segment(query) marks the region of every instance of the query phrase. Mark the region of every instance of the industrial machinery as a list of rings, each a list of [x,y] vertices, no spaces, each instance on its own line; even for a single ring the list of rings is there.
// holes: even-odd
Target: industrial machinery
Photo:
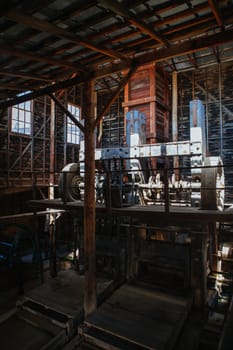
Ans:
[[[157,204],[164,205],[166,200],[172,205],[181,205],[197,207],[204,209],[224,210],[224,171],[221,157],[211,157],[206,155],[206,134],[204,106],[200,100],[192,100],[190,104],[190,140],[164,143],[146,144],[146,122],[144,114],[137,111],[129,111],[126,116],[126,136],[124,144],[118,147],[110,148],[97,148],[95,152],[96,166],[96,201],[100,203],[106,202],[106,192],[110,191],[111,205],[116,206],[140,204],[145,205]],[[82,200],[84,192],[84,161],[85,153],[83,139],[80,144],[80,152],[79,156],[80,166],[76,163],[69,164],[64,167],[59,178],[59,190],[63,200],[68,201]],[[175,157],[189,157],[190,169],[170,168],[171,160]],[[160,160],[160,167],[156,169],[152,168],[150,160],[154,158]]]

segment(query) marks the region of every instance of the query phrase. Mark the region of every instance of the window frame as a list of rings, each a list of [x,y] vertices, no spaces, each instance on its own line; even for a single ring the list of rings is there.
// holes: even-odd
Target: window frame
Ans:
[[[80,143],[80,130],[78,126],[67,116],[66,119],[66,140],[67,144],[75,145],[79,145]],[[80,121],[81,115],[81,108],[80,106],[73,103],[68,102],[67,105],[67,110],[78,120],[76,121]],[[75,111],[78,110],[78,116],[75,112],[74,114],[74,109]]]
[[[11,133],[30,137],[32,134],[32,124],[33,104],[33,100],[29,100],[18,104],[11,107],[11,122],[10,127]],[[26,130],[29,129],[29,131]],[[21,128],[20,126],[21,123]]]

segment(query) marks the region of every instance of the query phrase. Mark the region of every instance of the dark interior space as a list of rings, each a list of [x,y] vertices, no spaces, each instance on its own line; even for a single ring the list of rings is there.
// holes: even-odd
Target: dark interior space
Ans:
[[[95,1],[55,0],[2,0],[0,4],[0,280],[0,350],[7,350],[231,350],[233,346],[233,150],[233,2],[226,0],[204,0],[176,1],[158,0],[99,0]]]

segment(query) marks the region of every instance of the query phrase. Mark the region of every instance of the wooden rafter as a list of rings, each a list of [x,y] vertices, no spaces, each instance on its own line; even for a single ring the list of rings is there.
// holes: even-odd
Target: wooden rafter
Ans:
[[[173,57],[185,55],[205,49],[209,47],[214,47],[218,45],[233,41],[233,31],[232,29],[225,32],[221,32],[210,36],[189,41],[181,43],[169,48],[165,48],[158,51],[155,50],[154,52],[148,53],[142,55],[136,59],[134,64],[138,66],[154,62],[159,62],[164,61]],[[101,69],[91,71],[87,74],[82,73],[79,76],[72,79],[65,80],[38,90],[38,91],[33,92],[26,95],[4,101],[0,103],[0,108],[4,108],[50,93],[55,92],[59,90],[64,89],[77,84],[83,83],[89,79],[98,78],[103,77],[110,74],[123,71],[130,68],[131,64],[128,62],[120,62],[113,65],[110,65]]]
[[[146,33],[148,35],[153,39],[158,42],[166,46],[169,46],[169,43],[164,37],[154,30],[147,24],[146,24],[138,17],[124,7],[119,3],[115,1],[109,0],[100,0],[101,5],[102,5],[108,9],[109,9],[118,15],[122,16],[124,18],[130,23],[140,30],[142,33]]]
[[[32,13],[39,10],[44,7],[49,5],[54,0],[36,0],[29,2],[27,1],[29,0],[21,0],[23,1],[18,1],[23,11],[27,13]],[[8,0],[1,0],[0,8],[0,12],[2,16],[6,14],[4,13],[7,13],[7,11],[12,9],[12,2]]]
[[[57,98],[51,93],[48,94],[50,97],[60,108],[72,121],[75,125],[79,127],[80,130],[84,132],[84,127],[73,115]]]
[[[107,49],[101,46],[98,46],[87,40],[82,38],[74,33],[67,30],[61,28],[53,24],[43,20],[41,20],[33,16],[26,15],[18,11],[10,10],[5,13],[5,16],[11,20],[41,31],[47,32],[54,35],[68,40],[77,45],[81,45],[90,49],[91,50],[95,51],[112,58],[116,58],[124,60],[128,60],[129,58],[118,52],[111,49]]]
[[[7,55],[24,58],[24,59],[41,62],[52,65],[53,66],[63,66],[67,68],[71,69],[74,71],[86,71],[86,68],[79,64],[76,65],[64,60],[60,60],[52,58],[48,56],[44,56],[36,54],[32,54],[27,51],[24,51],[20,49],[14,48],[13,48],[2,42],[0,44],[0,53]]]
[[[5,70],[0,70],[0,75],[8,76],[11,77],[22,78],[28,80],[28,79],[33,80],[35,80],[47,82],[52,82],[52,79],[47,78],[42,75],[38,75],[34,74],[32,75],[22,72],[14,70],[9,70],[3,69]]]
[[[20,87],[14,84],[6,83],[0,83],[0,90],[8,90],[21,91],[25,91],[25,88],[21,87],[23,86]]]
[[[213,13],[217,22],[218,26],[223,29],[224,29],[224,22],[222,18],[222,16],[220,12],[219,7],[216,1],[214,0],[208,0],[209,6],[210,6]]]
[[[125,86],[128,82],[130,78],[135,71],[136,70],[136,66],[133,66],[128,72],[126,76],[124,78],[119,85],[117,89],[114,93],[110,99],[107,104],[102,111],[98,116],[95,121],[95,127],[97,126],[102,119],[103,117],[110,108],[114,102],[118,97],[120,92]]]

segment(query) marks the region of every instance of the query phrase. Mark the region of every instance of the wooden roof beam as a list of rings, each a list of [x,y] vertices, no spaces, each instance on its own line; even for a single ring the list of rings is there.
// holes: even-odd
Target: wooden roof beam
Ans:
[[[47,6],[55,0],[35,0],[30,2],[27,0],[21,0],[23,1],[18,1],[18,3],[22,9],[24,13],[25,12],[28,13],[32,13],[37,11]],[[16,8],[17,4],[17,3],[12,3],[12,1],[6,0],[1,0],[0,10],[1,16],[3,16],[10,10]]]
[[[119,3],[115,1],[111,0],[99,0],[99,3],[107,9],[109,9],[114,13],[125,18],[128,22],[132,24],[137,28],[143,33],[145,33],[151,37],[153,39],[161,44],[166,45],[164,46],[169,46],[169,42],[161,35],[153,29],[148,25],[142,21],[135,15],[124,7]]]
[[[225,27],[224,24],[220,11],[219,7],[216,1],[214,0],[208,0],[209,6],[210,6],[213,13],[217,22],[218,26],[222,29],[226,28]]]
[[[222,45],[225,43],[233,41],[233,29],[227,31],[204,37],[188,41],[181,42],[180,44],[173,45],[171,48],[163,49],[146,54],[148,55],[143,55],[137,59],[138,65],[146,64],[152,61],[158,62],[178,56],[185,55],[190,53],[195,52],[211,47]]]
[[[21,87],[23,86],[20,87],[14,84],[6,83],[2,83],[1,81],[0,86],[0,90],[8,90],[21,91],[25,91],[25,88]]]
[[[74,71],[86,71],[86,67],[85,69],[80,63],[76,65],[63,60],[59,60],[51,58],[47,56],[43,56],[36,54],[35,55],[15,48],[13,48],[4,43],[0,42],[0,53],[11,56],[20,57],[29,60],[41,62],[52,65],[53,66],[63,66],[67,68],[71,69]]]
[[[49,33],[59,37],[64,38],[70,41],[79,46],[83,46],[88,48],[91,50],[99,52],[109,57],[117,59],[125,60],[129,60],[129,58],[118,52],[111,49],[102,48],[102,47],[95,45],[89,41],[83,39],[74,33],[67,30],[61,28],[53,24],[46,21],[41,20],[33,16],[26,15],[20,12],[14,10],[10,10],[5,13],[6,17],[13,21],[35,29],[40,31]]]
[[[3,69],[5,70],[0,70],[0,75],[2,75],[12,77],[21,78],[27,80],[35,80],[47,82],[52,82],[52,79],[49,79],[45,77],[36,75],[37,74],[30,75],[26,73],[14,70],[7,70]]]
[[[78,126],[81,131],[84,132],[84,127],[73,115],[52,93],[48,93],[48,94],[53,101],[58,105],[63,112],[64,113],[69,117],[76,126]]]
[[[190,53],[199,51],[205,49],[209,47],[214,47],[229,42],[233,42],[233,29],[222,32],[207,37],[201,38],[196,39],[191,41],[186,41],[180,44],[177,44],[172,47],[163,49],[149,53],[144,54],[139,57],[135,60],[135,65],[139,66],[142,65],[154,62],[159,62],[164,61],[173,57],[185,55]],[[0,110],[28,100],[50,93],[76,85],[83,83],[89,79],[98,78],[114,73],[121,72],[128,69],[133,65],[128,62],[119,62],[110,66],[102,69],[94,70],[88,74],[82,73],[77,77],[59,82],[40,89],[31,93],[4,101],[0,102]]]
[[[55,84],[52,84],[45,87],[29,93],[27,93],[23,95],[14,97],[5,101],[5,102],[0,103],[0,109],[9,107],[29,100],[58,91],[64,89],[68,88],[72,86],[77,85],[82,83],[90,78],[90,75],[87,74],[83,75],[81,74],[77,77],[73,78],[62,81]]]
[[[137,67],[133,65],[126,75],[119,85],[117,89],[109,100],[107,104],[103,109],[102,111],[97,117],[94,124],[95,126],[95,127],[99,124],[103,117],[110,108],[111,106],[118,97],[120,92],[125,86],[128,82],[130,78],[135,71]]]

